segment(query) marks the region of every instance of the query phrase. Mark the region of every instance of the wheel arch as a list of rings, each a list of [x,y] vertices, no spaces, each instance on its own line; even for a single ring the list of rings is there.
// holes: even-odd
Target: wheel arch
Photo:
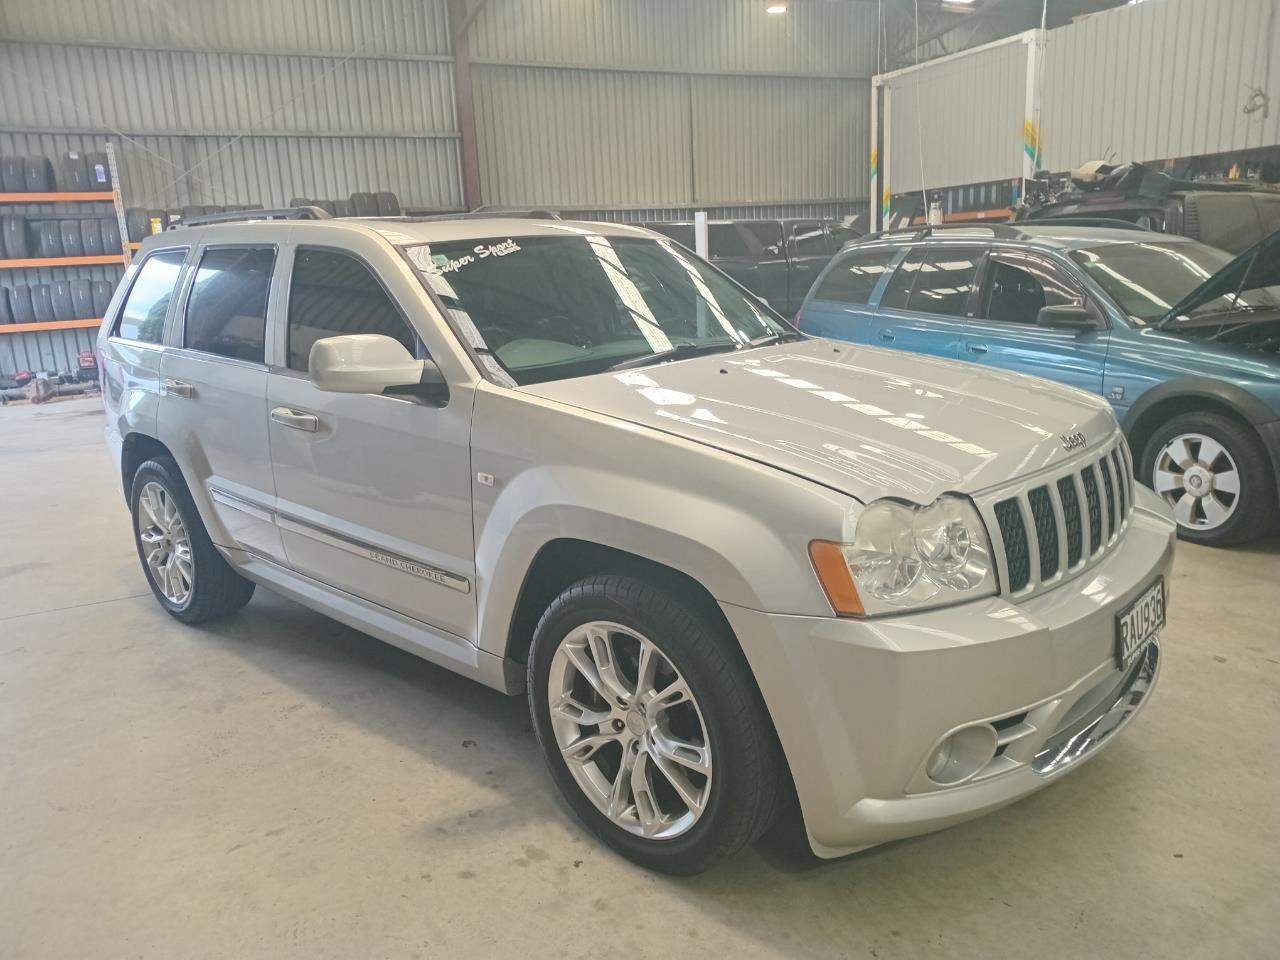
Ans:
[[[1236,385],[1208,378],[1182,378],[1161,384],[1144,392],[1126,415],[1123,426],[1136,462],[1140,461],[1146,444],[1159,425],[1178,415],[1194,412],[1211,412],[1229,417],[1257,434],[1256,425],[1276,418],[1275,414],[1259,399]]]
[[[145,461],[161,456],[174,459],[172,452],[159,440],[145,433],[134,431],[126,435],[122,443],[120,464],[122,485],[126,503],[130,500],[134,476]]]

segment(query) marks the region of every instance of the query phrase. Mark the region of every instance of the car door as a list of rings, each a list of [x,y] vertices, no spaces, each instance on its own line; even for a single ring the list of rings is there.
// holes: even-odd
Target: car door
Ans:
[[[371,238],[353,237],[346,249],[301,245],[292,248],[282,336],[268,381],[269,429],[281,534],[289,564],[301,574],[469,641],[475,635],[475,576],[469,435],[473,391],[454,386],[446,406],[431,406],[410,398],[322,392],[313,385],[307,372],[311,345],[320,338],[349,334],[382,334],[396,339],[419,358],[429,356],[425,340],[408,318],[416,315],[424,325],[432,320],[426,294],[408,272],[389,262],[381,244]]]
[[[831,257],[830,239],[821,221],[783,221],[787,234],[787,248],[789,267],[785,315],[790,317],[798,310],[806,295]]]
[[[873,343],[938,356],[956,358],[960,356],[960,341],[968,314],[971,310],[979,266],[986,250],[980,245],[928,244],[912,248],[894,270],[878,303]]]
[[[1009,249],[994,249],[989,256],[974,317],[967,322],[963,338],[964,359],[1052,379],[1100,395],[1110,335],[1099,310],[1097,327],[1085,330],[1039,326],[1036,321],[1041,308],[1047,306],[1088,304],[1084,290],[1063,268],[1046,257],[1032,252]]]
[[[274,516],[275,495],[268,442],[266,400],[268,375],[265,360],[266,320],[277,248],[273,245],[221,243],[199,248],[179,304],[179,318],[161,363],[161,400],[158,419],[158,437],[179,457],[188,483],[202,485],[206,503],[231,541],[223,544],[283,563],[284,554]]]
[[[714,222],[708,225],[708,254],[714,265],[779,311],[785,311],[787,303],[789,267],[786,256],[781,222],[775,220]]]
[[[808,334],[863,343],[877,342],[879,326],[874,304],[883,288],[893,265],[904,253],[903,248],[894,246],[854,247],[838,255],[821,275],[812,292],[802,305],[797,317],[799,328]]]

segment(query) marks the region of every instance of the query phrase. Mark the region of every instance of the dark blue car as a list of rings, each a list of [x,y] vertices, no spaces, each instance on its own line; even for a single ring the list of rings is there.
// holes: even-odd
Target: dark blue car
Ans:
[[[1183,538],[1216,546],[1237,543],[1271,529],[1279,513],[1277,477],[1280,473],[1280,232],[1238,257],[1189,239],[1137,230],[1049,224],[917,229],[873,235],[843,248],[819,277],[797,316],[797,325],[810,334],[930,354],[1042,376],[1108,398],[1133,448],[1139,478],[1165,497],[1177,517]]]

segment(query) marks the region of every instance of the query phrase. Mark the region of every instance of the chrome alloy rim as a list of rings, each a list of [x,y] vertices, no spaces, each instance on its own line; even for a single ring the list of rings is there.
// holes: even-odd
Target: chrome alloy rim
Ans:
[[[153,581],[166,599],[176,606],[181,606],[189,600],[194,580],[191,547],[188,534],[173,498],[158,482],[148,482],[140,493],[137,529],[147,569]]]
[[[1203,434],[1189,433],[1172,438],[1157,455],[1153,475],[1153,487],[1171,506],[1179,524],[1190,529],[1207,530],[1219,527],[1232,516],[1239,501],[1240,481],[1237,465],[1227,450],[1216,440]]]
[[[696,824],[709,801],[713,772],[710,746],[703,715],[685,679],[656,644],[632,629],[613,622],[594,621],[576,628],[561,641],[552,659],[548,683],[548,699],[552,729],[566,766],[585,795],[615,824],[637,836],[661,841],[682,835]]]

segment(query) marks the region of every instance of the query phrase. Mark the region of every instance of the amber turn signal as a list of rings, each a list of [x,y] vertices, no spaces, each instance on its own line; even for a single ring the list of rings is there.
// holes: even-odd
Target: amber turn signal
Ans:
[[[829,541],[815,540],[809,544],[809,553],[813,567],[828,599],[837,614],[843,616],[860,616],[866,613],[851,575],[841,544]]]

